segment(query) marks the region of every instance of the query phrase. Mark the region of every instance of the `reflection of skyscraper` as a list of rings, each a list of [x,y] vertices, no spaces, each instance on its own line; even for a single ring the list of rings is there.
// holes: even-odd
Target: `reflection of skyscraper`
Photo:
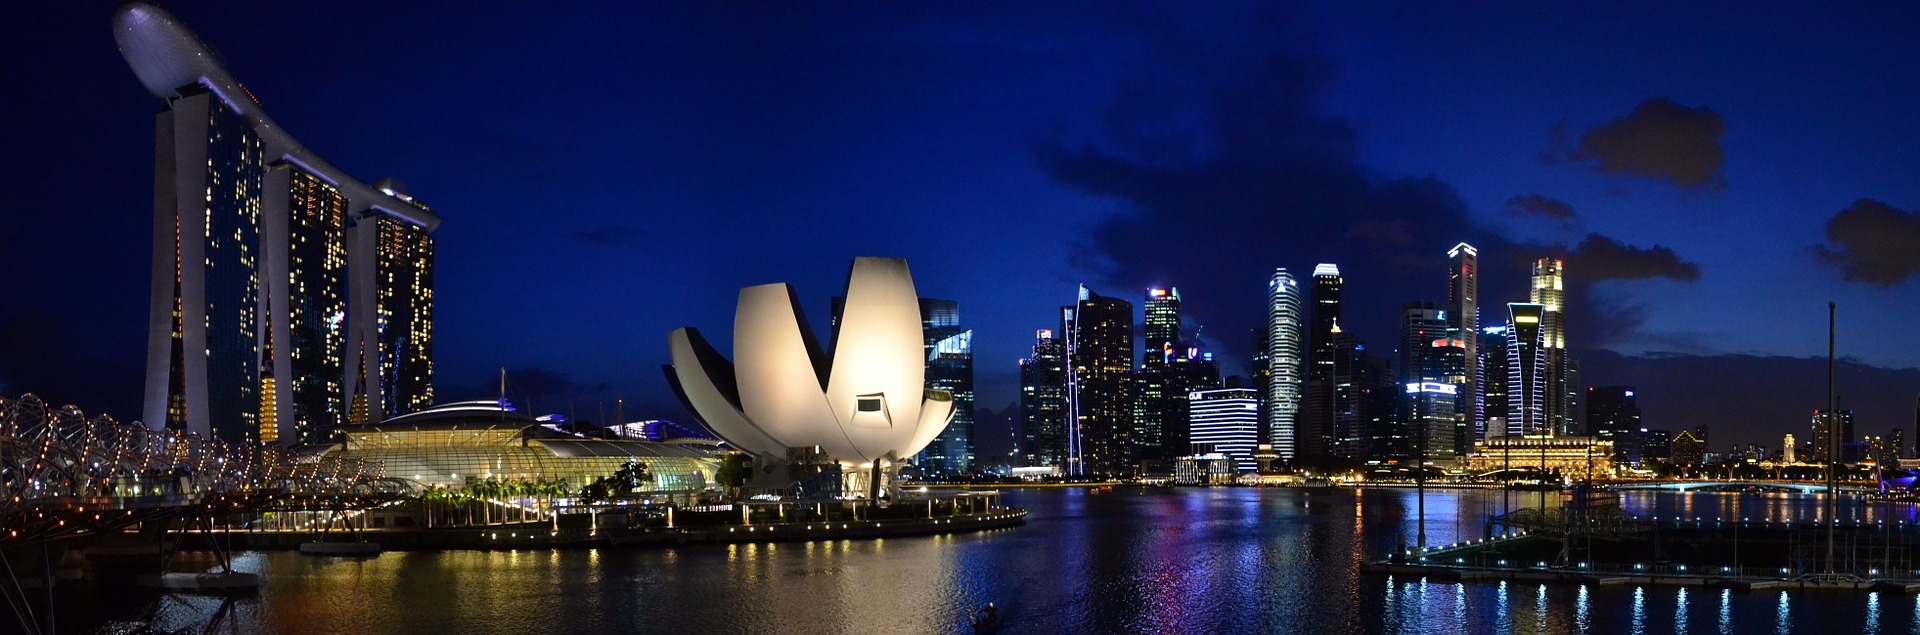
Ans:
[[[1133,317],[1131,304],[1123,300],[1098,295],[1082,286],[1075,306],[1063,307],[1062,316],[1066,343],[1069,386],[1068,475],[1118,476],[1130,473],[1131,394],[1129,378],[1133,347]]]
[[[1480,361],[1481,334],[1477,301],[1477,249],[1465,243],[1461,243],[1449,250],[1449,273],[1448,298],[1445,307],[1449,326],[1462,345],[1465,365],[1463,369],[1464,379],[1457,402],[1455,445],[1458,452],[1465,453],[1472,446],[1476,431],[1484,428],[1485,404],[1483,397],[1484,376]]]
[[[430,400],[430,231],[440,220],[408,197],[355,180],[307,149],[271,119],[198,37],[167,12],[143,3],[128,3],[115,11],[113,31],[120,50],[143,85],[164,106],[156,121],[153,282],[144,419],[154,425],[187,430],[235,443],[274,440],[281,443],[322,441],[339,420],[347,369],[342,322],[384,317],[371,303],[341,309],[343,263],[348,277],[373,276],[375,262],[341,255],[341,222],[372,225],[378,220],[410,228],[411,243],[426,243],[426,275],[393,281],[415,298],[413,310],[399,316],[413,332],[410,362],[394,380],[412,382],[412,392]],[[407,254],[419,270],[419,248]]]
[[[973,357],[971,351],[971,331],[961,329],[956,301],[921,298],[919,302],[925,340],[927,389],[950,391],[953,397],[954,416],[948,426],[917,456],[917,462],[929,475],[963,475],[972,469],[975,456],[973,444],[974,416]]]
[[[1546,330],[1543,326],[1545,306],[1533,303],[1509,303],[1508,371],[1506,388],[1508,393],[1508,434],[1552,435],[1556,429],[1547,417],[1546,401],[1547,373]]]
[[[1559,259],[1543,258],[1534,262],[1529,302],[1543,306],[1541,321],[1542,347],[1545,353],[1544,389],[1545,397],[1543,407],[1548,421],[1557,434],[1569,433],[1574,423],[1570,406],[1577,398],[1569,399],[1570,388],[1567,381],[1567,363],[1564,327],[1564,263]]]
[[[1307,339],[1309,348],[1303,402],[1294,442],[1297,458],[1322,459],[1330,457],[1336,408],[1335,338],[1341,315],[1341,294],[1343,279],[1336,265],[1323,263],[1316,267],[1310,292],[1311,304]]]
[[[1284,461],[1293,461],[1298,450],[1297,430],[1302,398],[1304,333],[1300,291],[1293,277],[1283,268],[1278,268],[1270,279],[1264,362],[1264,370],[1265,432],[1273,449]]]
[[[1065,466],[1067,462],[1066,436],[1067,424],[1067,377],[1064,342],[1050,328],[1037,331],[1031,357],[1020,361],[1022,411],[1024,420],[1022,452],[1026,466]]]

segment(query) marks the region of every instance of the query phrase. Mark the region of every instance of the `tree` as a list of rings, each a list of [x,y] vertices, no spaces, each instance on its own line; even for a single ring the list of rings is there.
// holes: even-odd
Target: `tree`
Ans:
[[[590,504],[611,498],[628,496],[635,491],[643,489],[643,485],[651,486],[652,478],[646,466],[631,458],[624,466],[611,475],[596,480],[583,489],[580,496],[586,502]]]
[[[728,490],[728,496],[738,498],[738,489],[744,486],[752,475],[752,461],[750,456],[743,453],[733,453],[723,456],[719,467],[715,472],[715,482]]]

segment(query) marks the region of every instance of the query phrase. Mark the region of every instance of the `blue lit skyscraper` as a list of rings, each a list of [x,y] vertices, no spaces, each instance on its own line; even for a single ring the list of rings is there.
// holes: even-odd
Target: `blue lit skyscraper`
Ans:
[[[971,330],[962,330],[956,301],[921,298],[920,303],[926,350],[926,384],[929,389],[949,391],[953,395],[954,413],[951,422],[917,457],[917,462],[928,474],[942,476],[964,475],[972,469],[975,455],[973,445],[974,413],[973,358],[971,350]]]

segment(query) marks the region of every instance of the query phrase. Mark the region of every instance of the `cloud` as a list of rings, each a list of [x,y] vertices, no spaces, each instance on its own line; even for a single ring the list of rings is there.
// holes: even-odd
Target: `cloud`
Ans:
[[[1662,278],[1686,282],[1698,281],[1701,273],[1697,264],[1682,260],[1673,249],[1659,245],[1644,249],[1625,245],[1612,238],[1594,233],[1575,246],[1570,257],[1569,267],[1577,267],[1578,275],[1593,281],[1612,280],[1640,280]]]
[[[1564,154],[1566,159],[1586,165],[1599,174],[1642,176],[1669,181],[1686,190],[1718,190],[1726,187],[1722,169],[1725,155],[1720,144],[1726,124],[1719,114],[1706,106],[1687,107],[1665,97],[1653,97],[1639,104],[1627,115],[1587,129],[1573,148]],[[1557,126],[1549,135],[1564,136],[1564,127]],[[1555,157],[1561,153],[1549,150]]]
[[[1904,282],[1920,272],[1920,214],[1904,211],[1881,202],[1862,198],[1833,216],[1825,225],[1827,245],[1816,245],[1809,248],[1818,260],[1839,270],[1846,281],[1888,286]]]
[[[1575,214],[1572,206],[1564,201],[1534,193],[1511,197],[1505,204],[1507,212],[1517,216],[1536,216],[1565,221],[1573,219]]]
[[[574,240],[591,245],[608,247],[632,245],[651,239],[652,234],[646,231],[628,227],[618,226],[609,226],[599,228],[572,232],[569,237]]]

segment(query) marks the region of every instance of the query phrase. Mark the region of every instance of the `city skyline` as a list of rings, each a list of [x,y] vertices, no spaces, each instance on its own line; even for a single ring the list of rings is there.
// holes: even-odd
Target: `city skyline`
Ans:
[[[549,410],[573,398],[627,401],[660,417],[679,414],[650,368],[665,356],[643,336],[651,313],[682,322],[709,322],[715,302],[601,272],[659,272],[684,258],[671,236],[719,235],[703,217],[732,215],[775,229],[864,227],[804,253],[711,273],[721,289],[778,279],[787,261],[828,265],[886,237],[924,230],[898,210],[932,210],[969,221],[968,236],[1016,242],[988,259],[942,250],[905,254],[970,311],[981,408],[1012,404],[1033,318],[1080,280],[1129,298],[1135,289],[1180,284],[1205,344],[1244,375],[1246,330],[1265,321],[1263,283],[1273,267],[1337,261],[1349,271],[1354,331],[1370,342],[1390,341],[1399,302],[1439,296],[1431,275],[1394,273],[1410,259],[1434,271],[1432,242],[1469,242],[1482,249],[1482,301],[1496,307],[1525,283],[1516,256],[1558,241],[1576,281],[1569,290],[1571,340],[1588,385],[1638,384],[1648,419],[1677,430],[1707,416],[1726,417],[1715,436],[1763,443],[1802,428],[1822,383],[1818,370],[1818,301],[1840,300],[1841,352],[1881,368],[1842,365],[1841,397],[1870,431],[1905,424],[1915,383],[1914,334],[1893,326],[1914,285],[1895,263],[1848,251],[1848,223],[1913,208],[1920,197],[1883,167],[1902,163],[1861,140],[1865,124],[1837,123],[1799,91],[1776,110],[1752,109],[1753,81],[1790,57],[1720,36],[1689,46],[1674,32],[1699,8],[1662,16],[1638,38],[1683,52],[1716,47],[1756,60],[1719,80],[1702,83],[1704,61],[1543,101],[1503,82],[1498,97],[1544,104],[1440,121],[1387,103],[1457,105],[1462,96],[1420,92],[1403,81],[1408,46],[1354,46],[1426,18],[1495,37],[1425,69],[1450,78],[1491,52],[1557,33],[1582,43],[1625,32],[1627,9],[1584,9],[1586,16],[1547,19],[1520,10],[1474,28],[1418,10],[1324,8],[1288,12],[1298,28],[1328,34],[1308,50],[1277,50],[1262,31],[1234,35],[1196,82],[1230,89],[1239,104],[1275,104],[1263,90],[1295,85],[1306,102],[1279,102],[1288,123],[1365,135],[1317,137],[1327,148],[1278,148],[1329,178],[1321,199],[1266,192],[1220,200],[1201,218],[1234,234],[1263,235],[1249,210],[1337,208],[1364,193],[1352,222],[1308,224],[1264,254],[1222,231],[1199,232],[1229,256],[1191,263],[1192,240],[1163,231],[1168,249],[1134,249],[1125,210],[1178,219],[1152,195],[1118,188],[1100,163],[1158,173],[1121,139],[1081,123],[1110,117],[1195,146],[1210,166],[1239,160],[1162,112],[1114,113],[1116,89],[1098,78],[1179,64],[1147,51],[1139,32],[1065,10],[1050,13],[1088,39],[1045,52],[982,53],[1040,39],[991,11],[964,17],[936,10],[816,24],[754,48],[696,47],[688,67],[634,66],[697,99],[723,93],[682,73],[734,67],[722,80],[795,99],[795,113],[821,114],[839,98],[770,79],[780,53],[831,40],[868,52],[902,46],[875,36],[901,24],[926,30],[954,49],[908,46],[903,66],[932,63],[964,79],[1017,60],[1047,63],[985,93],[1001,101],[1043,94],[1048,65],[1110,49],[1116,58],[1037,118],[989,107],[949,128],[992,131],[943,155],[979,169],[957,170],[915,158],[881,179],[873,157],[896,151],[862,133],[851,139],[854,157],[786,173],[749,151],[750,171],[799,193],[790,206],[714,192],[745,189],[711,175],[722,155],[697,153],[679,169],[663,158],[690,147],[669,131],[681,121],[700,131],[767,117],[755,101],[725,101],[732,110],[644,105],[659,123],[611,129],[621,151],[556,123],[615,121],[593,105],[561,118],[524,95],[495,95],[467,69],[550,69],[564,85],[593,87],[618,101],[637,85],[596,81],[577,49],[515,62],[456,43],[499,21],[399,13],[379,30],[426,24],[392,46],[447,48],[349,50],[329,42],[349,21],[318,8],[179,7],[276,118],[356,175],[400,174],[461,218],[436,256],[437,389],[447,400],[479,396],[502,365]],[[90,261],[21,280],[33,303],[0,316],[16,331],[39,335],[0,374],[4,389],[66,394],[85,377],[101,388],[73,399],[128,419],[137,415],[143,327],[138,298],[150,287],[152,108],[104,38],[27,35],[8,44],[72,66],[26,65],[15,78],[73,96],[59,106],[21,101],[23,115],[48,124],[17,132],[17,145],[63,158],[22,167],[43,188],[10,194],[9,206],[75,212],[9,217],[7,231],[30,239],[2,256],[11,271],[39,271],[63,253],[96,252]],[[1590,133],[1627,130],[1646,121],[1709,122],[1711,162],[1673,167],[1615,163],[1584,145]],[[931,84],[906,82],[906,96],[879,102],[890,132],[915,131],[951,112],[926,105],[953,94]],[[1876,106],[1913,91],[1897,83],[1838,117],[1874,124],[1889,147],[1920,132]],[[807,154],[833,136],[794,113],[748,127]],[[1724,415],[1681,402],[1736,396],[1730,386],[1687,377],[1739,377],[1771,384],[1766,398]],[[46,33],[99,33],[106,8],[35,7]],[[663,9],[650,24],[697,24],[703,33],[754,32],[734,15]],[[1842,61],[1886,48],[1886,31],[1873,28],[1856,47],[1816,37],[1793,50]],[[1805,168],[1818,182],[1777,178],[1785,149],[1812,145],[1848,158]],[[1227,105],[1177,101],[1203,92],[1154,72],[1171,85],[1172,110],[1224,125],[1235,122]],[[922,206],[924,192],[954,192],[983,174],[1015,176],[975,202]],[[868,65],[835,77],[857,94],[902,81],[901,68]],[[1743,16],[1750,26],[1868,21],[1806,9],[1810,16]],[[1722,236],[1727,215],[1744,208],[1767,210],[1766,230]],[[1873,86],[1853,62],[1819,84],[1839,94]],[[860,205],[845,206],[830,185],[892,181]],[[1572,67],[1610,65],[1574,45],[1544,48],[1547,57]],[[700,238],[701,250],[760,251],[756,238]],[[527,37],[564,31],[583,16],[558,16],[562,24],[527,20]],[[378,69],[379,83],[330,75],[333,66]],[[1054,218],[1059,231],[1012,239],[1035,218]],[[1269,59],[1281,84],[1260,84],[1244,73]],[[1792,146],[1766,146],[1755,137],[1798,127]],[[265,39],[247,25],[313,25]],[[1066,121],[1066,142],[1033,132],[1047,121]],[[1313,75],[1305,59],[1345,70],[1345,80]],[[720,136],[718,146],[746,150],[752,137]],[[1824,224],[1845,209],[1836,236],[1827,243]],[[619,201],[592,192],[625,182]],[[1465,135],[1475,143],[1436,144],[1444,134]],[[1428,222],[1452,222],[1459,232],[1430,232]],[[1006,218],[988,208],[1019,199]],[[824,210],[851,208],[850,225]],[[1539,36],[1510,28],[1531,19]],[[60,306],[94,307],[69,318]],[[1522,64],[1513,82],[1540,72]],[[919,131],[909,139],[956,141]],[[1536,161],[1558,146],[1557,164]]]

